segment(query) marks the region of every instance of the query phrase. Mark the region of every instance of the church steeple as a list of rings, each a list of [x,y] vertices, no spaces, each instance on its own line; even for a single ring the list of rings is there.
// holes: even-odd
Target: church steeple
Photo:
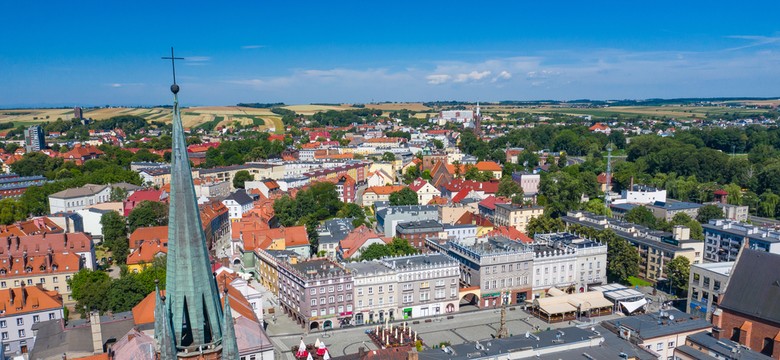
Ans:
[[[229,297],[227,287],[225,287],[224,296],[224,311],[223,330],[222,353],[221,355],[223,360],[239,360],[239,353],[236,336],[233,319],[229,302]]]
[[[166,284],[166,299],[165,304],[171,319],[174,341],[178,351],[201,349],[205,352],[215,350],[222,337],[222,309],[220,305],[219,295],[211,268],[193,183],[178,99],[179,86],[175,82],[174,74],[174,83],[171,87],[174,98],[172,133],[173,145],[171,160],[171,172],[169,206],[169,224]],[[171,62],[175,60],[172,49]]]
[[[162,296],[156,281],[155,290],[156,293],[154,319],[155,317],[155,331],[154,336],[157,343],[157,351],[160,353],[161,359],[176,359],[176,345],[174,341],[171,319],[169,310],[165,303],[165,297]]]

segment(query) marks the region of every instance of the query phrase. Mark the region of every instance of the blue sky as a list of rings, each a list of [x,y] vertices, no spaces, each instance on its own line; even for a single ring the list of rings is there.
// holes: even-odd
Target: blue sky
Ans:
[[[57,2],[7,1],[0,4],[0,107],[56,105],[151,105],[169,103],[170,64],[161,60],[173,45],[186,60],[178,66],[182,102],[189,105],[232,105],[238,102],[283,102],[287,103],[454,100],[614,99],[664,97],[780,96],[780,29],[777,18],[780,2],[646,2],[618,1],[587,2],[347,1],[338,2],[268,1],[243,2],[211,1],[99,1]]]

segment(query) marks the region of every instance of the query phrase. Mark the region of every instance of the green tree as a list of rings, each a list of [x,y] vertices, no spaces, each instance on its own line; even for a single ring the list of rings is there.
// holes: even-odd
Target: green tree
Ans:
[[[395,161],[396,159],[395,155],[391,152],[384,152],[382,156],[382,161]]]
[[[551,174],[543,174],[540,185],[540,192],[544,195],[539,198],[539,203],[545,206],[545,214],[556,218],[565,215],[567,211],[579,209],[581,205],[581,201],[582,195],[587,191],[582,182],[575,176],[566,172],[561,171]]]
[[[168,206],[164,203],[152,201],[143,201],[134,208],[128,217],[128,225],[130,233],[141,227],[161,226],[168,225]]]
[[[45,215],[49,213],[48,195],[42,186],[30,186],[19,198],[21,203],[25,204],[29,213],[35,216]]]
[[[600,240],[608,245],[607,266],[608,278],[612,281],[616,281],[624,283],[628,283],[628,277],[635,276],[639,273],[640,256],[636,248],[632,246],[629,242],[624,239],[619,237],[612,230],[604,230]]]
[[[28,214],[27,209],[24,204],[15,199],[11,198],[6,198],[1,200],[0,201],[0,222],[4,225],[9,225],[17,221],[23,220],[27,218]]]
[[[499,184],[498,189],[496,196],[502,196],[510,198],[518,194],[523,195],[523,189],[509,176],[503,176]]]
[[[115,211],[110,211],[102,215],[100,221],[105,244],[112,253],[113,258],[120,264],[124,264],[129,253],[129,246],[127,236],[127,228],[125,218]]]
[[[721,208],[715,205],[705,205],[698,209],[698,213],[696,219],[699,223],[703,224],[707,224],[711,219],[721,219],[725,217]]]
[[[770,190],[766,190],[760,197],[761,202],[758,211],[761,216],[772,218],[776,216],[778,204],[780,204],[780,196],[774,193]]]
[[[680,213],[675,214],[672,220],[669,224],[669,227],[680,225],[688,227],[690,230],[690,238],[698,240],[704,240],[703,229],[702,225],[696,220],[690,217],[688,214],[680,212]]]
[[[81,314],[82,318],[86,317],[85,307],[87,311],[97,310],[102,312],[108,309],[108,303],[106,295],[111,285],[111,281],[107,273],[102,271],[95,271],[83,269],[78,272],[67,282],[71,289],[71,295],[77,302],[76,309]]]
[[[403,182],[406,184],[411,184],[413,181],[421,176],[420,168],[416,165],[412,165],[408,167],[406,171],[403,175]]]
[[[119,202],[123,201],[127,198],[128,194],[128,193],[124,188],[118,187],[112,187],[110,195],[110,201],[115,202]]]
[[[441,140],[435,139],[432,140],[432,141],[435,147],[435,148],[440,150],[444,148],[444,144]]]
[[[394,206],[405,205],[418,205],[418,196],[414,191],[407,187],[401,190],[394,192],[390,194],[389,199],[390,205]]]
[[[684,295],[687,293],[690,269],[691,264],[688,258],[681,256],[677,256],[666,264],[665,273],[670,282],[675,294]]]
[[[233,187],[235,188],[239,188],[243,189],[245,186],[245,182],[248,181],[253,181],[255,177],[246,170],[241,170],[237,172],[236,173],[233,179]]]
[[[565,230],[565,225],[563,221],[559,218],[552,218],[547,215],[539,217],[533,218],[528,222],[526,227],[526,231],[529,236],[534,237],[535,234],[541,234],[559,232]]]
[[[655,228],[657,221],[652,211],[647,208],[643,206],[636,206],[627,212],[624,218],[626,221],[645,226],[651,228]]]
[[[596,198],[598,199],[590,199],[585,205],[584,210],[593,213],[597,215],[607,216],[611,216],[612,214],[611,210],[605,206],[603,200]]]
[[[132,308],[140,302],[149,293],[144,293],[143,286],[139,280],[137,274],[131,273],[111,282],[107,292],[105,294],[107,304],[107,308],[114,312],[122,312],[132,310]]]
[[[391,256],[392,254],[388,246],[381,244],[377,243],[373,243],[361,251],[360,260],[371,261],[371,260],[380,259],[384,257]]]

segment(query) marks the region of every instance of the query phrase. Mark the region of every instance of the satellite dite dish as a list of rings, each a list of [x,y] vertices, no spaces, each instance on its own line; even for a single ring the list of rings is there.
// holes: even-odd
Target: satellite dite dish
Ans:
[[[673,321],[674,319],[674,315],[669,315],[669,319]]]

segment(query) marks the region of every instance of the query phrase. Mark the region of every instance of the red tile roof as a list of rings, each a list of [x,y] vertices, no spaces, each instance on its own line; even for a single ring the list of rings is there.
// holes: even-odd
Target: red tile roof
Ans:
[[[481,161],[475,164],[476,168],[480,171],[502,171],[502,167],[498,164],[496,162],[490,161]]]
[[[126,264],[131,265],[146,263],[152,263],[156,256],[160,254],[167,254],[167,241],[164,243],[158,240],[153,240],[149,241],[145,241],[140,244],[139,248],[132,252],[127,258]]]
[[[352,230],[345,238],[340,241],[340,247],[344,249],[343,258],[349,258],[353,255],[362,247],[363,247],[367,240],[371,239],[378,238],[387,244],[392,240],[389,238],[383,237],[378,234],[364,225],[361,226]]]
[[[154,227],[148,227],[138,228],[130,235],[129,242],[129,248],[134,250],[139,248],[142,243],[156,241],[165,244],[168,242],[168,226],[156,226]]]
[[[533,239],[513,227],[503,226],[495,228],[486,234],[488,236],[503,236],[508,238],[512,240],[519,241],[525,243],[532,243]]]
[[[60,295],[55,291],[46,291],[40,285],[35,286],[26,286],[0,290],[0,310],[2,310],[5,318],[16,315],[32,312],[38,312],[46,310],[54,310],[62,308],[62,300]]]
[[[428,183],[427,181],[421,178],[416,178],[408,187],[416,193],[417,192]]]
[[[492,195],[491,195],[480,202],[479,201],[479,206],[485,207],[486,208],[490,210],[495,210],[495,205],[498,204],[507,204],[511,203],[511,199],[504,197],[496,197]]]
[[[401,190],[405,188],[406,188],[406,186],[400,185],[389,185],[387,186],[379,186],[369,187],[365,192],[365,193],[372,192],[378,195],[387,195]]]

